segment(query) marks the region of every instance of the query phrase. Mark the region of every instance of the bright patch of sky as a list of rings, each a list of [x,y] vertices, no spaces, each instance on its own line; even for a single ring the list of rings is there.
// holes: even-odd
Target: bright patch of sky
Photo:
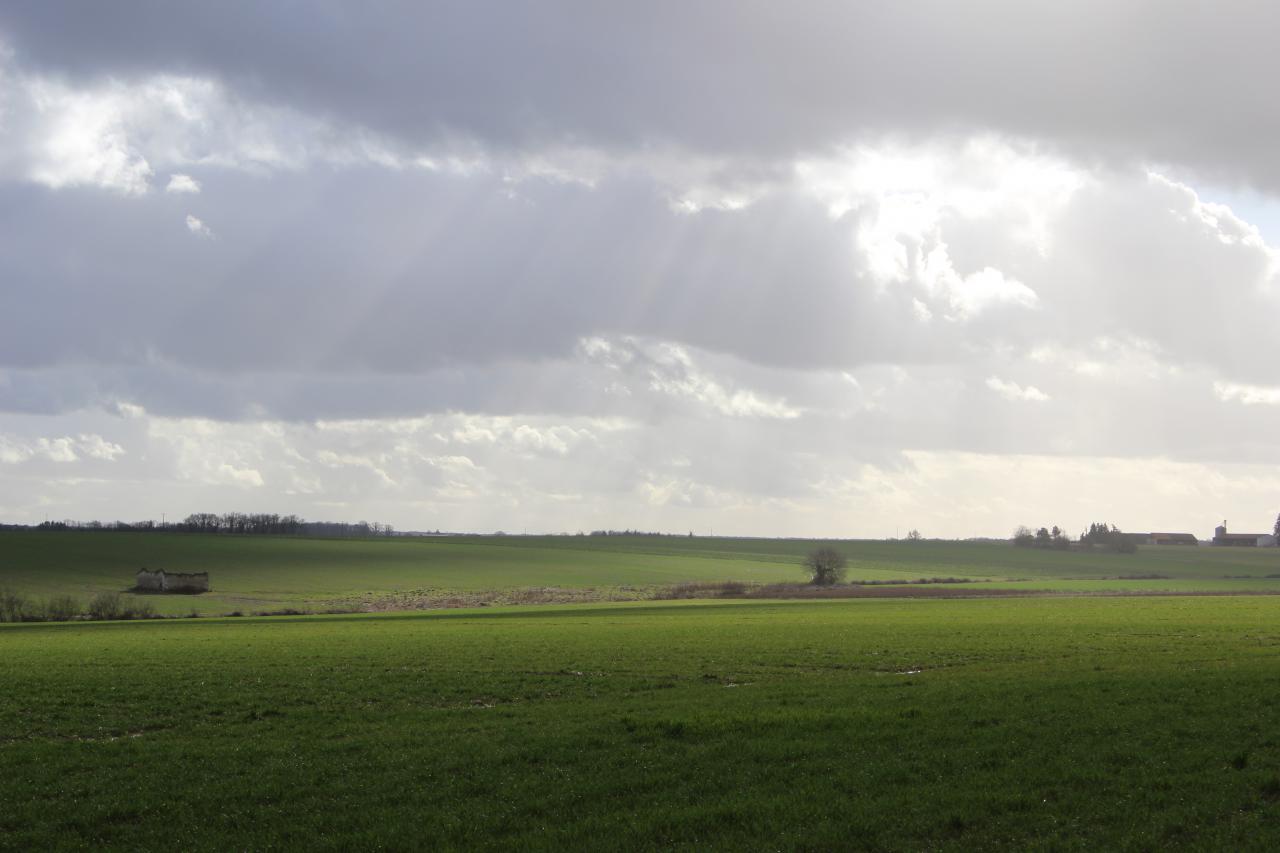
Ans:
[[[1235,215],[1257,228],[1260,234],[1269,246],[1280,251],[1280,196],[1264,194],[1254,190],[1247,189],[1225,190],[1209,186],[1197,192],[1207,201],[1221,203],[1230,208]]]

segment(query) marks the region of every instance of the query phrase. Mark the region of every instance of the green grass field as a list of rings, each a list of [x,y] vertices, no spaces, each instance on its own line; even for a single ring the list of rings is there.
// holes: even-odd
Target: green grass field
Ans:
[[[404,848],[807,849],[1277,849],[1280,838],[1280,596],[1219,598],[1081,598],[939,601],[680,602],[297,618],[0,625],[0,847],[12,850],[99,847],[126,849]]]
[[[220,614],[282,608],[356,607],[398,596],[538,587],[590,588],[624,597],[640,597],[654,587],[689,581],[793,582],[802,580],[801,559],[819,543],[809,540],[734,539],[670,537],[467,537],[352,540],[164,534],[0,531],[0,584],[39,598],[64,592],[85,600],[97,591],[128,589],[138,567],[210,572],[214,592],[199,596],[148,596],[148,600],[162,613]],[[1076,591],[1139,590],[1280,591],[1280,565],[1280,549],[1144,548],[1134,555],[1064,553],[1017,549],[1001,543],[843,541],[831,543],[849,557],[851,580],[913,579],[923,577],[973,578],[1014,587]],[[1132,576],[1160,574],[1164,580],[1135,580]]]

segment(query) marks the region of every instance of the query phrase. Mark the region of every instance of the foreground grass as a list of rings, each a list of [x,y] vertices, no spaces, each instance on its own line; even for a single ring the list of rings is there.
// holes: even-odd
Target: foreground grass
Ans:
[[[1060,553],[1013,548],[1004,543],[898,542],[650,537],[473,537],[348,540],[107,532],[0,531],[0,585],[37,598],[68,594],[85,601],[97,592],[127,589],[139,567],[210,573],[214,592],[199,596],[151,596],[147,599],[158,612],[174,615],[196,612],[207,615],[287,608],[326,609],[412,601],[461,593],[543,587],[601,591],[604,598],[642,598],[655,587],[677,583],[733,580],[757,583],[793,582],[803,579],[802,557],[820,544],[830,544],[848,556],[851,581],[951,577],[1017,584],[1025,588],[1092,590],[1141,589],[1227,589],[1237,591],[1280,589],[1280,549],[1144,548],[1134,555]],[[1134,576],[1159,574],[1166,578],[1153,583]]]
[[[1280,844],[1280,598],[1235,598],[681,603],[293,619],[0,626],[0,848],[111,846],[125,848],[404,847],[969,848],[1274,849]]]

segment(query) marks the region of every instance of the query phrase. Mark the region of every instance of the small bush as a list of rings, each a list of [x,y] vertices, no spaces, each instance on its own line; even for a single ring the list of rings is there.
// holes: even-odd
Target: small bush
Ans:
[[[973,578],[939,577],[924,577],[913,579],[870,579],[853,581],[856,585],[871,586],[877,586],[890,585],[894,586],[909,585],[950,584],[973,583],[978,582]]]
[[[26,597],[10,589],[0,589],[0,622],[19,622],[30,619],[36,615],[34,606]]]
[[[812,552],[804,559],[804,565],[811,578],[811,583],[818,586],[830,586],[843,580],[846,572],[847,560],[842,554],[829,547],[823,547]]]
[[[120,618],[121,613],[124,608],[121,594],[117,592],[101,592],[94,595],[88,606],[89,617],[95,620],[111,620]]]
[[[153,605],[147,601],[139,601],[135,600],[127,605],[123,611],[121,618],[128,619],[151,619],[156,617]]]
[[[44,617],[47,621],[58,622],[70,621],[81,615],[82,611],[81,604],[71,595],[57,595],[48,599],[44,608]]]
[[[693,599],[721,597],[738,597],[744,595],[748,590],[747,585],[741,582],[733,581],[722,581],[720,582],[687,582],[677,584],[656,590],[652,595],[653,600]]]

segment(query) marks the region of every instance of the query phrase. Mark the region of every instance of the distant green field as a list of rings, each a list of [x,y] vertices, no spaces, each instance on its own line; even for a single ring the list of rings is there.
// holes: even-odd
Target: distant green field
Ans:
[[[146,599],[165,612],[225,613],[286,606],[321,607],[339,602],[348,603],[364,595],[414,590],[477,590],[543,586],[584,587],[655,586],[685,581],[734,579],[768,581],[799,579],[798,567],[781,560],[711,560],[697,550],[684,554],[654,554],[639,550],[593,550],[569,547],[545,547],[527,539],[429,538],[357,539],[353,540],[204,535],[116,533],[0,532],[0,583],[39,597],[64,592],[86,597],[96,591],[128,588],[139,567],[210,573],[213,593],[199,596],[150,596]]]
[[[1280,846],[1280,597],[651,603],[415,614],[0,626],[0,849],[448,849],[744,849],[1273,850]]]
[[[788,582],[802,580],[801,559],[820,542],[801,540],[664,537],[461,537],[354,540],[171,534],[0,531],[0,584],[37,597],[66,593],[85,599],[97,591],[127,589],[139,567],[210,572],[214,592],[204,596],[148,596],[159,612],[211,614],[290,607],[320,609],[333,606],[358,606],[393,595],[542,587],[592,588],[634,597],[653,587],[688,581]],[[1089,591],[1127,589],[1216,590],[1280,590],[1280,556],[1280,549],[1144,548],[1134,555],[1064,553],[1017,549],[1001,543],[839,541],[829,543],[849,556],[851,580],[913,579],[923,577],[977,578],[1026,588]],[[1168,580],[1134,580],[1133,575],[1163,574]]]

